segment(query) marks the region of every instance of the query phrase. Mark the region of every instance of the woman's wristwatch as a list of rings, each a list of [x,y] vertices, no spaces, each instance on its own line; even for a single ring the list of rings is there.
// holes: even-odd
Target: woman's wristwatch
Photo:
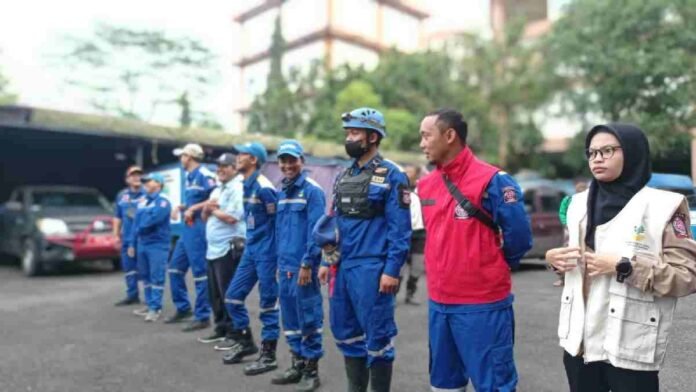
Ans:
[[[623,283],[625,279],[631,275],[633,271],[633,267],[630,259],[623,256],[616,265],[616,279],[618,283]]]

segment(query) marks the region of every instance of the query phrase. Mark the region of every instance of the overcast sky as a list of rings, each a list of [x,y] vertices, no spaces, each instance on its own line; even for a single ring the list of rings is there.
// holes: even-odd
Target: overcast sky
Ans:
[[[140,29],[151,28],[164,30],[173,35],[186,35],[198,39],[219,55],[217,66],[222,77],[206,99],[199,102],[201,109],[212,112],[228,130],[233,124],[232,112],[235,93],[239,82],[235,68],[231,65],[235,56],[235,30],[232,18],[239,7],[236,0],[199,0],[195,1],[149,0],[60,0],[20,0],[4,6],[0,15],[0,70],[10,78],[12,91],[20,95],[20,103],[40,107],[81,112],[93,112],[84,98],[74,87],[67,86],[61,81],[65,75],[55,68],[56,55],[62,52],[61,41],[64,36],[89,36],[95,24],[101,22]],[[481,8],[488,0],[430,0],[426,2],[434,16],[428,23],[428,30],[450,30],[463,22],[484,26],[488,20],[472,19],[472,15],[481,15]],[[161,117],[172,113],[161,113],[160,118],[154,117],[154,122],[163,122]]]

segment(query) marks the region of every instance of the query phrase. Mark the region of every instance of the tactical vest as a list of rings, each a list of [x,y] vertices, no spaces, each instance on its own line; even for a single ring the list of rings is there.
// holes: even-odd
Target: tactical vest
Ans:
[[[351,175],[352,168],[346,169],[337,182],[335,192],[335,200],[339,214],[343,216],[360,219],[370,219],[384,214],[384,206],[370,201],[368,197],[369,190],[369,186],[377,169],[383,160],[378,156],[371,162],[369,166],[356,175]]]

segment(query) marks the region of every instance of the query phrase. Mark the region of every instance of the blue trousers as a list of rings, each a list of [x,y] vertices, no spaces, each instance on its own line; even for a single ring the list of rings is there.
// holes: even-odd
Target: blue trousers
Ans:
[[[196,298],[194,310],[194,316],[196,320],[204,321],[209,319],[211,312],[209,299],[207,271],[205,225],[200,219],[196,219],[192,227],[185,224],[182,237],[176,244],[174,251],[170,260],[168,269],[172,299],[178,312],[188,311],[191,307],[185,280],[186,274],[190,266],[195,286]]]
[[[249,327],[249,316],[244,301],[255,285],[259,282],[260,311],[260,319],[262,323],[261,337],[263,341],[277,340],[279,336],[278,284],[276,279],[277,263],[276,258],[261,260],[256,260],[249,257],[246,250],[225,295],[225,305],[232,319],[234,329],[240,330]]]
[[[124,274],[126,289],[126,297],[129,299],[134,299],[139,297],[138,286],[138,265],[135,257],[128,256],[127,250],[130,245],[125,243],[123,243],[121,250],[121,267]]]
[[[138,271],[143,283],[145,302],[147,306],[150,310],[158,311],[162,309],[162,301],[165,282],[165,273],[169,251],[169,243],[163,244],[148,244],[140,245],[137,250]]]
[[[515,392],[518,379],[513,356],[514,328],[514,315],[512,306],[513,296],[504,300],[489,304],[475,305],[448,305],[429,301],[430,382],[433,389],[445,391],[465,391],[469,378],[477,392]]]
[[[345,357],[367,357],[368,367],[377,362],[393,362],[395,355],[393,340],[397,333],[397,329],[394,317],[395,299],[393,294],[384,294],[379,292],[379,284],[384,266],[384,259],[367,259],[360,263],[346,268],[341,264],[338,269],[332,294],[330,298],[330,315],[331,329],[338,347]]]
[[[280,305],[284,334],[292,352],[299,356],[309,359],[318,359],[323,356],[322,339],[323,316],[322,299],[319,281],[314,270],[312,276],[312,281],[304,286],[297,286],[299,273],[285,272],[280,272]]]

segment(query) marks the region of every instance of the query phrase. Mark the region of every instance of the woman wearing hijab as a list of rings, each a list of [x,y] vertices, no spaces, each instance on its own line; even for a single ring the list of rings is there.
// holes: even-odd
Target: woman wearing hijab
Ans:
[[[659,390],[658,373],[664,359],[677,298],[696,292],[696,243],[691,238],[688,206],[684,196],[674,193],[646,187],[651,175],[649,145],[644,133],[636,126],[617,123],[595,126],[586,137],[586,154],[593,177],[589,190],[575,195],[572,199],[567,215],[569,246],[548,251],[545,258],[555,269],[565,273],[566,281],[561,300],[558,334],[564,353],[564,364],[571,392],[655,392]]]

